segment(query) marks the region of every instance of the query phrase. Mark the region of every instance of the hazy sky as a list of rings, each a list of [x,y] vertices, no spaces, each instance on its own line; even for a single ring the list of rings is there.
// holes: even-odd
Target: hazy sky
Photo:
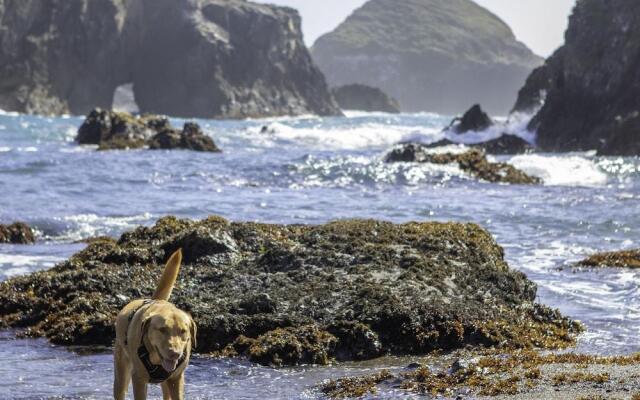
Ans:
[[[519,40],[523,41],[536,53],[542,56],[548,56],[559,46],[563,43],[563,35],[567,25],[567,19],[576,0],[476,0],[476,2],[484,6],[499,16],[511,26]],[[364,4],[367,0],[252,0],[264,3],[271,3],[285,5],[298,9],[303,17],[303,27],[307,43],[311,45],[318,36],[331,30],[344,20],[354,9]]]

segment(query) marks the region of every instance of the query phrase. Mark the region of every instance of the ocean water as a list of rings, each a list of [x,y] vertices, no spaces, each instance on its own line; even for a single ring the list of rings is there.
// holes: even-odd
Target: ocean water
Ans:
[[[39,241],[35,246],[0,245],[0,280],[53,266],[84,246],[76,241],[96,235],[118,235],[141,224],[150,224],[166,214],[197,219],[214,213],[232,220],[315,224],[343,218],[377,218],[396,222],[417,221],[471,221],[485,226],[505,249],[510,266],[524,272],[539,285],[539,300],[586,324],[588,331],[580,338],[577,350],[607,355],[640,351],[637,335],[640,328],[640,272],[624,270],[576,270],[561,267],[596,251],[640,247],[640,162],[639,158],[597,157],[592,153],[543,154],[496,157],[546,180],[542,186],[499,185],[476,181],[454,166],[382,163],[383,156],[394,144],[405,141],[430,142],[444,138],[441,129],[449,123],[450,117],[428,114],[398,115],[351,113],[345,118],[304,117],[241,121],[198,121],[224,151],[220,154],[204,154],[182,151],[124,151],[96,152],[94,147],[76,146],[73,139],[82,117],[45,118],[0,112],[0,223],[22,220],[37,228]],[[80,398],[85,399],[110,399],[113,363],[109,353],[92,354],[53,346],[43,340],[16,340],[13,332],[0,333],[0,399]],[[386,367],[400,368],[412,359],[387,358],[370,362],[318,367],[270,369],[235,360],[195,359],[188,372],[187,397],[209,399],[319,398],[314,386],[323,379]],[[519,116],[490,131],[465,135],[467,143],[497,136],[505,130],[533,141],[535,135],[525,130],[527,116]],[[390,391],[375,398],[397,398],[404,395]],[[151,398],[159,398],[158,388],[151,391]]]

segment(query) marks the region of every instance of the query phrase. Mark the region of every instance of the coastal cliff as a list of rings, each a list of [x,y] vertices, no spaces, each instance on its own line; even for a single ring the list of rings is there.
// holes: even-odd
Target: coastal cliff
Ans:
[[[640,132],[640,37],[640,2],[632,0],[579,0],[572,14],[565,36],[565,44],[552,55],[543,66],[533,72],[521,90],[515,107],[515,111],[529,111],[543,104],[530,124],[530,129],[537,131],[537,143],[544,151],[570,151],[597,150],[602,155],[640,155],[640,142],[637,137]]]
[[[480,103],[492,113],[505,115],[511,106],[511,100],[523,84],[528,74],[543,61],[517,40],[509,27],[495,15],[469,0],[371,0],[351,15],[336,29],[318,39],[312,48],[313,57],[327,77],[331,86],[359,83],[378,87],[398,100],[405,111],[429,111],[452,114],[467,108],[470,102]]]
[[[292,9],[237,0],[51,0],[0,1],[0,109],[41,114],[85,114],[95,107],[111,108],[115,90],[121,85],[132,84],[136,102],[142,112],[165,114],[179,117],[238,118],[305,114],[340,115],[322,74],[314,65],[302,38],[299,14]]]

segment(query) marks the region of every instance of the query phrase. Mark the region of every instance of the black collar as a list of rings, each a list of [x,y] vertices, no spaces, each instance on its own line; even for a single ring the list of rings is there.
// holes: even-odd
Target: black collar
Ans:
[[[175,370],[171,372],[166,371],[161,365],[156,365],[151,363],[150,357],[150,353],[143,341],[138,349],[137,353],[140,360],[144,366],[148,373],[150,378],[150,383],[155,383],[155,384],[164,382],[172,375]],[[185,361],[186,355],[183,353],[182,357],[178,361],[176,368],[177,370],[181,364]]]

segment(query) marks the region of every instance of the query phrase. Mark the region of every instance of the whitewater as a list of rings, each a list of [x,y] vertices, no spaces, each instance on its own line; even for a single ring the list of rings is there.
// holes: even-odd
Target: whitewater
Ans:
[[[452,117],[429,114],[350,113],[343,118],[302,117],[239,121],[197,121],[223,150],[222,154],[145,150],[98,152],[92,146],[79,146],[72,141],[83,118],[71,116],[48,118],[1,112],[0,117],[0,224],[21,220],[36,228],[39,241],[35,246],[0,245],[0,280],[49,268],[86,246],[80,241],[98,235],[116,236],[139,225],[150,225],[164,215],[198,219],[213,214],[237,221],[312,224],[347,218],[373,218],[396,222],[417,221],[452,221],[475,222],[489,230],[504,248],[510,266],[523,272],[538,285],[539,300],[586,324],[587,332],[579,338],[577,351],[601,354],[624,354],[640,350],[637,334],[640,329],[640,272],[625,270],[575,270],[570,264],[594,252],[640,247],[640,162],[639,158],[599,157],[592,152],[559,154],[535,154],[490,157],[511,164],[544,180],[544,186],[499,185],[478,181],[453,165],[384,164],[383,157],[395,144],[409,141],[427,143],[455,136],[441,132]],[[109,352],[88,353],[84,350],[55,347],[40,339],[15,339],[15,331],[0,333],[0,398],[22,399],[57,398],[108,399],[111,395],[111,357]],[[395,358],[330,366],[271,369],[236,360],[215,360],[197,357],[188,373],[187,397],[207,399],[318,398],[315,385],[323,379],[409,364],[411,359]],[[527,116],[514,116],[492,129],[455,138],[469,144],[497,137],[504,131],[534,141],[534,134],[526,130]],[[400,393],[386,393],[386,398],[400,398]],[[177,127],[185,121],[172,120]]]

